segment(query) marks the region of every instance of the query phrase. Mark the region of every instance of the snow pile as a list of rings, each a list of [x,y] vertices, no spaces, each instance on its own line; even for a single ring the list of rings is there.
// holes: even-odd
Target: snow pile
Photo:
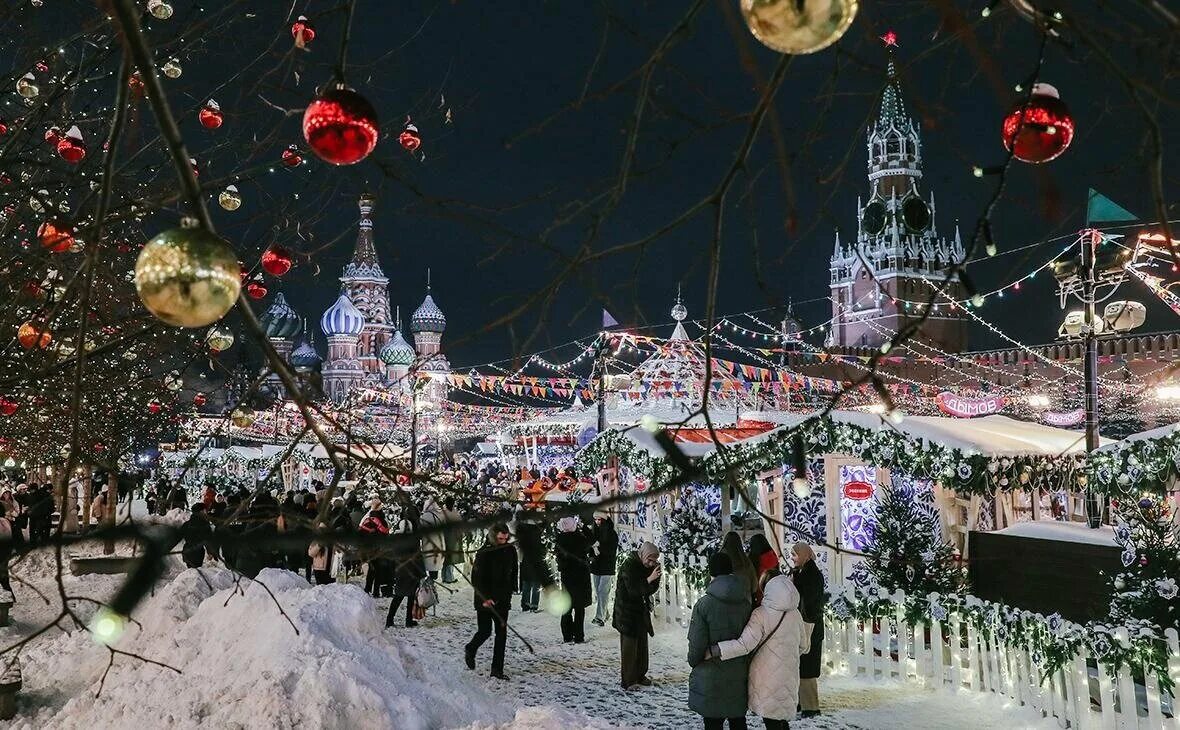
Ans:
[[[174,667],[181,672],[119,656],[97,698],[98,686],[109,653],[78,630],[27,649],[22,658],[25,680],[22,702],[52,706],[36,713],[23,705],[13,727],[97,728],[118,727],[401,728],[405,730],[463,727],[491,728],[594,727],[583,717],[551,708],[517,709],[450,671],[440,671],[438,658],[405,646],[395,647],[382,636],[383,619],[372,599],[355,585],[310,586],[302,577],[283,570],[263,570],[257,582],[243,580],[236,587],[233,574],[219,567],[184,571],[141,606],[135,616],[143,628],[130,627],[116,648]],[[279,605],[298,631],[280,614]]]

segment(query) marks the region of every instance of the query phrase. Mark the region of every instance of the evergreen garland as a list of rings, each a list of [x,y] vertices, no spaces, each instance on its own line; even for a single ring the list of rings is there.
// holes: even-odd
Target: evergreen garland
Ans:
[[[699,588],[707,583],[708,577],[704,560],[718,549],[721,537],[719,519],[709,514],[705,497],[696,490],[687,487],[677,501],[660,539],[660,546],[664,564],[682,571],[689,583]]]

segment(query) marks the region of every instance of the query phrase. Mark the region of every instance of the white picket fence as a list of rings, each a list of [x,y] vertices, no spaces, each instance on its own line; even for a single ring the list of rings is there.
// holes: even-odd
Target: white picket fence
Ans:
[[[1137,668],[1124,667],[1114,676],[1083,653],[1075,656],[1069,664],[1043,682],[1027,651],[985,638],[974,628],[953,615],[946,623],[907,625],[900,604],[894,621],[879,620],[875,633],[873,622],[840,621],[828,616],[825,621],[824,660],[830,671],[877,681],[899,680],[962,691],[993,692],[1074,728],[1110,730],[1132,728],[1180,730],[1180,720],[1176,716],[1177,701],[1161,691],[1156,677]],[[1169,649],[1169,676],[1180,687],[1180,645],[1175,629],[1168,629],[1165,636]]]
[[[655,623],[673,624],[687,628],[691,618],[692,607],[701,594],[701,590],[691,585],[684,572],[678,569],[665,570],[659,593],[654,598],[654,609]],[[705,559],[693,556],[689,558],[693,565],[703,568],[707,565]]]

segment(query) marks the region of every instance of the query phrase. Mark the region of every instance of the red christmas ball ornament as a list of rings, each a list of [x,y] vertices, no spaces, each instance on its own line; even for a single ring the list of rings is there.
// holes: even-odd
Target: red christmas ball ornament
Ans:
[[[37,233],[39,241],[43,247],[54,253],[61,253],[70,249],[75,240],[69,228],[52,221],[45,221],[40,226]]]
[[[205,395],[201,393],[197,393],[193,398],[193,402],[195,406],[200,407],[204,405],[208,401]]]
[[[199,120],[203,127],[211,130],[219,128],[224,123],[224,118],[219,105],[214,99],[210,98],[201,109],[198,115]]]
[[[82,161],[86,155],[86,150],[80,129],[75,125],[66,132],[65,136],[60,138],[57,142],[56,149],[59,156],[64,160],[72,164],[76,164]]]
[[[0,397],[0,416],[8,417],[14,415],[19,408],[19,404],[6,398]]]
[[[52,146],[56,147],[57,143],[61,138],[61,133],[59,128],[54,126],[47,129],[44,135],[45,142]]]
[[[364,97],[342,85],[337,85],[318,97],[307,107],[303,120],[304,137],[310,147],[322,160],[337,165],[349,165],[360,161],[370,154],[377,144],[379,130],[376,111]]]
[[[247,296],[255,300],[261,300],[267,295],[268,290],[261,276],[256,274],[245,287]]]
[[[264,251],[261,257],[261,264],[264,270],[269,274],[276,277],[281,277],[290,271],[293,265],[293,257],[289,250],[282,246],[277,244],[273,244]]]
[[[302,163],[303,159],[300,150],[296,145],[292,144],[282,153],[281,159],[283,164],[288,167],[295,167]]]
[[[421,145],[421,137],[417,128],[408,117],[403,131],[399,135],[398,140],[402,147],[409,152],[415,152]]]
[[[7,133],[8,129],[7,125],[1,120],[0,121],[0,135],[3,135]]]
[[[162,409],[162,405],[157,401],[153,401],[149,402],[147,406],[149,413],[155,415],[160,413]]]
[[[291,26],[291,33],[297,48],[306,48],[313,41],[316,36],[316,32],[313,26],[304,15],[300,15]]]
[[[36,348],[43,349],[47,348],[52,341],[52,334],[41,326],[31,321],[27,321],[18,328],[18,340],[21,346],[25,349],[32,349]]]
[[[33,279],[29,279],[24,284],[21,290],[24,295],[35,300],[42,298],[46,292],[39,282]]]
[[[1016,158],[1026,163],[1037,164],[1050,161],[1062,154],[1072,141],[1075,131],[1075,122],[1067,106],[1060,98],[1057,89],[1048,84],[1036,83],[1026,104],[1023,100],[1016,104],[1004,120],[1002,127],[1004,147]]]
[[[43,73],[49,71],[49,66],[43,59],[35,63],[35,69],[39,72]]]
[[[137,70],[130,75],[128,79],[128,86],[133,93],[142,94],[144,90],[144,84],[140,72]]]

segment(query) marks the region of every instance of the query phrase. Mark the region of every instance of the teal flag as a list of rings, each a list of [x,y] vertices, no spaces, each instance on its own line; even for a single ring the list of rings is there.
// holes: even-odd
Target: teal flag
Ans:
[[[1093,189],[1089,189],[1088,195],[1086,219],[1087,226],[1091,226],[1105,223],[1130,222],[1139,221],[1138,217],[1114,202],[1109,198]]]

